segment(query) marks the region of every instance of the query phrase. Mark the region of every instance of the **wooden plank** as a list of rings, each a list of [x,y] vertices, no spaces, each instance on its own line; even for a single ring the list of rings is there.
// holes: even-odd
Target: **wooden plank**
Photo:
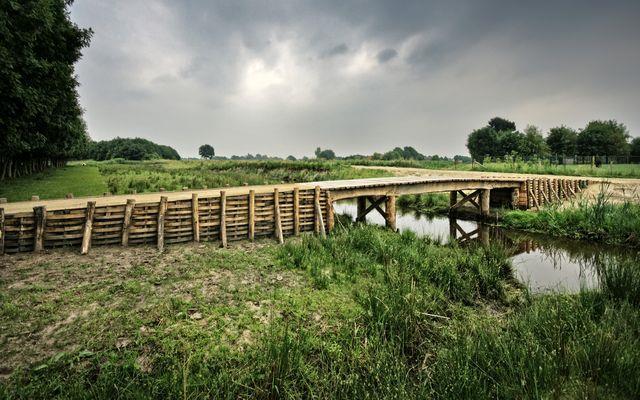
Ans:
[[[464,192],[460,191],[458,192],[462,193],[463,197],[463,198],[454,205],[451,209],[455,210],[467,202],[471,202],[473,204],[479,209],[480,209],[480,205],[473,200],[476,196],[478,196],[480,192],[479,190],[476,190],[469,194],[465,194]]]
[[[226,192],[221,190],[220,195],[220,238],[222,247],[227,247],[227,241],[226,218]]]
[[[157,247],[159,251],[164,251],[164,240],[165,216],[167,209],[167,204],[168,200],[167,196],[161,196],[158,208],[157,223]]]
[[[483,216],[487,216],[489,215],[490,205],[490,189],[482,189],[480,192],[480,214]]]
[[[473,191],[466,201],[470,202],[473,205],[478,209],[480,209],[480,206],[478,202],[476,202],[475,198],[479,195],[479,191],[476,190],[474,193]],[[458,190],[458,193],[462,195],[464,197],[462,198],[467,197],[467,193],[466,195],[465,192],[461,190]],[[461,204],[457,206],[459,207]],[[475,192],[475,196],[474,194]]]
[[[81,247],[81,254],[85,255],[88,253],[91,245],[92,232],[93,222],[96,206],[96,201],[88,201],[86,209],[86,214]]]
[[[293,234],[297,237],[300,233],[300,197],[299,188],[295,187],[293,193]]]
[[[200,242],[200,229],[199,208],[199,204],[198,193],[192,193],[191,208],[192,229],[193,237],[193,241]]]
[[[0,208],[0,255],[4,255],[5,243],[5,213],[4,208]]]
[[[279,200],[279,193],[277,187],[274,190],[274,217],[275,235],[279,243],[281,244],[284,242],[283,237],[281,219]]]
[[[131,225],[131,218],[135,205],[135,199],[128,199],[125,208],[125,212],[123,220],[121,242],[122,246],[128,246],[129,236]]]
[[[248,233],[248,237],[250,241],[254,241],[255,237],[255,191],[250,189],[248,199],[248,228],[247,226]]]
[[[34,212],[35,228],[34,245],[34,252],[42,251],[44,248],[44,230],[46,223],[46,206],[39,206],[33,208]]]
[[[386,211],[382,210],[380,206],[386,199],[385,195],[380,197],[377,199],[369,196],[365,198],[368,199],[371,204],[360,213],[362,214],[358,214],[356,219],[364,221],[367,214],[373,210],[373,209],[377,209],[382,216],[386,218]]]

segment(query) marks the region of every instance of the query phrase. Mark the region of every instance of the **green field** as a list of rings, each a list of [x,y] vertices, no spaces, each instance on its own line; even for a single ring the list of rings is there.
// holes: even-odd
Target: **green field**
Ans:
[[[163,255],[150,248],[96,248],[91,258],[61,251],[50,257],[18,261],[7,268],[0,279],[1,372],[0,397],[18,398],[452,398],[633,398],[640,390],[640,310],[640,272],[635,265],[609,264],[600,271],[604,289],[576,294],[531,296],[515,281],[504,250],[497,248],[462,248],[440,245],[407,233],[399,235],[375,226],[360,226],[338,231],[325,240],[311,235],[289,240],[283,247],[266,242],[220,250],[215,243],[189,246],[170,246]]]
[[[66,194],[71,193],[75,196],[81,196],[100,195],[108,191],[104,177],[101,175],[97,166],[91,165],[84,166],[78,165],[70,165],[65,167],[49,169],[43,172],[11,180],[0,182],[0,197],[7,198],[8,201],[18,201],[29,200],[33,195],[37,195],[42,199],[47,199],[64,198]]]
[[[105,192],[121,194],[156,192],[162,188],[169,191],[178,191],[185,187],[196,189],[232,186],[303,182],[388,176],[389,172],[357,169],[345,164],[319,161],[178,161],[156,160],[135,162],[120,161],[100,162],[75,162],[63,168],[53,169],[26,177],[3,182],[0,186],[0,197],[5,197],[10,201],[29,200],[32,195],[39,195],[41,199],[63,198],[68,192],[76,196],[101,195]]]

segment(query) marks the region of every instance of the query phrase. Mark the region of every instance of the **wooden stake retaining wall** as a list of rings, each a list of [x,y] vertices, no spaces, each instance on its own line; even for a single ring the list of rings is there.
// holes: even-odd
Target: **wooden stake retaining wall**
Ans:
[[[167,200],[164,196],[160,202],[140,203],[130,200],[121,205],[97,206],[92,202],[82,208],[59,210],[48,210],[43,207],[36,207],[33,212],[7,214],[0,207],[0,253],[14,253],[69,246],[80,248],[81,252],[88,253],[91,247],[106,245],[155,245],[161,250],[168,244],[196,241],[219,241],[223,243],[256,238],[282,238],[304,232],[325,231],[330,217],[327,210],[327,192],[322,190],[317,193],[314,189],[295,190],[289,191],[276,191],[269,193],[255,193],[252,189],[249,193],[238,195],[226,195],[215,197],[199,197],[195,193],[191,199],[179,200]],[[316,223],[319,216],[323,220],[321,225]],[[279,213],[279,225],[276,219]],[[277,205],[274,200],[277,194]]]

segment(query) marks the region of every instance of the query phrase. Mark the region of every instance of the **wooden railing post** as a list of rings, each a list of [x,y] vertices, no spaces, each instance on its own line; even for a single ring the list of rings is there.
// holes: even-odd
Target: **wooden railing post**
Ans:
[[[135,205],[135,199],[128,199],[126,203],[122,231],[122,238],[121,242],[122,246],[128,246],[129,235],[131,226],[131,220],[133,212]]]
[[[299,202],[299,189],[296,187],[293,192],[293,232],[296,237],[300,234],[300,225]]]
[[[46,224],[46,206],[40,206],[38,207],[34,207],[35,230],[34,241],[34,252],[42,251],[44,248],[44,231]]]
[[[88,201],[87,204],[85,219],[85,223],[83,232],[83,236],[81,248],[81,254],[86,255],[91,247],[92,228],[95,211],[96,205],[96,201]]]
[[[480,212],[481,216],[485,217],[489,215],[490,205],[490,189],[482,189],[480,192]]]
[[[314,203],[315,219],[314,217],[315,225],[315,234],[319,234],[323,237],[326,237],[326,233],[322,214],[322,210],[320,202],[320,195],[321,191],[319,186],[316,186],[314,194]]]
[[[164,235],[165,219],[165,215],[167,210],[167,206],[168,198],[165,196],[161,196],[159,204],[158,212],[157,227],[157,247],[159,251],[164,251]]]
[[[279,193],[278,188],[274,188],[274,219],[275,235],[279,243],[281,244],[284,242],[283,237],[281,221],[280,209],[279,200]]]
[[[192,224],[193,242],[200,242],[200,233],[199,210],[199,202],[198,193],[193,192],[192,195],[192,203],[191,207],[192,211]]]
[[[220,195],[220,231],[221,247],[227,247],[227,242],[226,219],[226,192],[221,190]]]
[[[250,241],[254,241],[255,237],[255,191],[250,189],[248,199],[248,237]]]

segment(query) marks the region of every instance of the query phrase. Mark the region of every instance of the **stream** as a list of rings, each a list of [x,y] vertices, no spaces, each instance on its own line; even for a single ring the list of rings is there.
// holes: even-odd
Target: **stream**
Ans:
[[[486,244],[498,241],[509,248],[513,254],[511,258],[516,277],[534,293],[547,292],[577,292],[582,288],[593,288],[598,286],[598,266],[605,260],[611,258],[638,258],[638,253],[625,248],[588,242],[551,237],[543,235],[505,229],[469,220],[453,219],[446,216],[427,216],[414,211],[397,209],[397,228],[401,231],[410,230],[421,236],[427,236],[445,243],[454,238],[462,244],[471,241],[480,241]],[[354,200],[345,200],[334,203],[335,214],[347,214],[355,221],[357,207]],[[367,215],[367,223],[384,225],[384,218],[374,211]]]

